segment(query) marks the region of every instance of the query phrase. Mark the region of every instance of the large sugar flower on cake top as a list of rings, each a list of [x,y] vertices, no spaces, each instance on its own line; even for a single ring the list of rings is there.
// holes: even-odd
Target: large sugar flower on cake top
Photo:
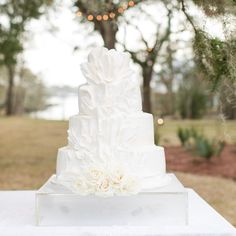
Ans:
[[[130,59],[129,55],[126,53],[118,52],[113,49],[109,50],[103,47],[99,48],[96,48],[91,51],[88,57],[88,62],[81,65],[81,69],[89,84],[94,84],[107,83],[116,82],[128,77],[132,75],[132,71],[129,67]]]

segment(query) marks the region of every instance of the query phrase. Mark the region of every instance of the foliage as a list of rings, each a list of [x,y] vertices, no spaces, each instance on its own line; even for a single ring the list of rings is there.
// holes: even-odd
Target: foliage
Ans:
[[[224,81],[226,82],[222,83],[218,89],[218,95],[220,104],[219,105],[220,111],[223,115],[225,119],[232,119],[230,120],[236,119],[236,92],[235,94],[236,88],[236,82],[234,83],[231,81]]]
[[[213,0],[209,1],[199,0],[193,0],[194,3],[201,8],[208,17],[214,17],[223,15],[227,12],[232,14],[236,14],[235,5],[236,7],[236,0]]]
[[[212,38],[203,31],[200,30],[195,34],[194,47],[196,57],[196,61],[199,67],[203,72],[207,76],[204,76],[212,82],[212,89],[215,90],[218,86],[221,81],[225,79],[235,81],[236,79],[236,72],[235,68],[236,58],[236,40],[233,39],[229,41],[222,41],[217,38]]]
[[[221,39],[215,37],[211,37],[209,34],[199,27],[193,19],[187,12],[185,4],[185,0],[180,0],[183,12],[193,29],[195,35],[194,40],[193,47],[195,54],[195,59],[199,67],[205,75],[205,78],[211,82],[213,91],[217,88],[222,81],[227,80],[236,81],[236,72],[235,68],[236,58],[236,39],[232,35],[224,40],[219,40]],[[214,1],[193,0],[193,2],[203,10],[207,17],[217,17],[224,25],[224,31],[225,35],[229,34],[231,29],[228,30],[223,17],[227,15],[228,20],[231,13],[231,20],[233,19],[232,15],[236,15],[235,1],[222,0]]]
[[[5,1],[1,1],[0,6],[0,15],[6,19],[6,24],[2,23],[0,25],[0,57],[1,55],[0,64],[9,65],[16,64],[17,56],[23,49],[22,34],[26,31],[25,27],[27,22],[32,19],[37,19],[42,13],[42,8],[45,4],[49,4],[52,2],[48,0],[32,0],[34,1],[24,0],[19,1],[11,0],[7,0]]]
[[[203,136],[198,136],[195,140],[195,151],[196,155],[204,158],[208,160],[213,156],[219,156],[223,150],[225,143],[221,141],[211,140],[210,140]]]
[[[51,4],[53,0],[22,0],[18,1],[14,0],[5,0],[0,2],[0,18],[3,22],[0,22],[0,66],[5,66],[8,71],[8,85],[6,95],[6,103],[5,101],[6,113],[8,115],[12,115],[13,113],[14,88],[15,78],[15,69],[17,64],[17,60],[19,55],[23,50],[24,35],[26,31],[26,25],[30,20],[39,18],[41,14],[46,10],[45,6]]]
[[[190,134],[190,130],[187,128],[183,128],[179,127],[177,131],[177,134],[182,146],[186,146],[186,145],[189,140],[191,135]]]
[[[181,117],[181,118],[186,119],[186,118],[191,119],[196,119],[201,118],[206,114],[208,102],[210,95],[207,89],[207,84],[200,78],[199,77],[199,72],[192,70],[191,70],[184,73],[183,72],[184,79],[180,82],[178,90],[176,94],[177,109]]]
[[[45,109],[47,106],[46,99],[47,101],[47,92],[45,87],[42,81],[34,74],[28,69],[26,68],[22,68],[19,74],[20,78],[20,79],[17,83],[15,89],[15,100],[14,105],[15,113],[20,114],[24,113],[25,112],[31,112]]]
[[[198,130],[192,127],[190,128],[183,128],[179,127],[177,131],[177,134],[180,141],[182,145],[183,146],[195,154],[200,157],[202,157],[208,160],[212,157],[215,156],[219,156],[223,150],[224,146],[225,146],[225,142],[221,141],[215,139],[211,140],[206,137],[202,134],[199,133]]]

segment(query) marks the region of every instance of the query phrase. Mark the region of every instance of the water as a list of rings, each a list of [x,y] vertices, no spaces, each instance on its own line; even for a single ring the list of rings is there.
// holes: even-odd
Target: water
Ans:
[[[68,94],[70,95],[62,96],[53,96],[48,99],[48,104],[55,104],[42,111],[35,112],[31,113],[31,117],[39,119],[58,120],[66,120],[71,116],[77,114],[78,114],[78,95],[76,94]]]

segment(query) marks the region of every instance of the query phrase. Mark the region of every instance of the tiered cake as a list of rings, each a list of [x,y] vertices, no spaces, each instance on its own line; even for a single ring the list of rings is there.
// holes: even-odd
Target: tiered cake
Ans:
[[[151,114],[142,112],[140,88],[138,81],[129,66],[130,59],[127,54],[103,48],[96,48],[89,54],[88,62],[82,65],[82,70],[88,82],[79,88],[79,114],[69,118],[68,145],[59,149],[57,159],[57,172],[36,192],[36,221],[38,225],[79,226],[100,226],[123,225],[136,226],[141,224],[145,226],[168,225],[184,225],[187,221],[187,192],[173,174],[166,174],[164,148],[154,145],[154,135],[153,118]]]
[[[163,148],[154,144],[154,136],[153,117],[151,114],[142,112],[142,106],[139,82],[136,76],[130,68],[130,59],[127,54],[104,48],[96,48],[89,54],[87,63],[82,64],[81,69],[88,82],[79,88],[79,114],[74,116],[69,119],[68,141],[68,146],[60,148],[58,152],[57,163],[57,183],[61,184],[75,192],[83,194],[91,194],[106,195],[110,196],[116,194],[132,194],[143,190],[162,186],[167,184],[169,178],[166,176],[165,157]]]

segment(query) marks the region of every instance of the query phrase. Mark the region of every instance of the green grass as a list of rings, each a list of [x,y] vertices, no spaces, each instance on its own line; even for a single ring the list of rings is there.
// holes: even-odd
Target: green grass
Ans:
[[[55,171],[57,149],[67,144],[67,132],[68,122],[62,121],[53,121],[37,120],[13,117],[14,118],[0,118],[0,189],[38,189]],[[236,226],[236,216],[234,210],[236,207],[236,185],[234,181],[226,179],[211,177],[205,177],[179,173],[178,176],[185,185],[194,189],[222,214]],[[221,123],[213,121],[171,121],[167,120],[163,126],[159,127],[161,134],[162,143],[170,145],[177,145],[178,141],[176,135],[177,126],[194,126],[204,130],[207,135],[212,137],[221,135],[222,130],[227,133],[227,140],[231,142],[235,140],[236,130],[236,122],[226,122],[224,130]]]
[[[166,145],[179,145],[180,143],[177,137],[177,131],[178,127],[185,127],[183,128],[190,127],[194,127],[198,130],[203,133],[208,137],[211,138],[215,138],[219,139],[224,140],[228,143],[235,144],[236,142],[236,121],[211,120],[165,120],[164,125],[160,126],[158,126],[158,131],[160,135],[160,143]]]
[[[51,121],[37,120],[22,118],[1,118],[0,121],[0,188],[9,189],[17,189],[22,188],[26,189],[33,188],[37,188],[49,177],[51,173],[55,172],[55,168],[57,149],[62,146],[66,145],[67,141],[66,138],[67,122],[58,121]]]

